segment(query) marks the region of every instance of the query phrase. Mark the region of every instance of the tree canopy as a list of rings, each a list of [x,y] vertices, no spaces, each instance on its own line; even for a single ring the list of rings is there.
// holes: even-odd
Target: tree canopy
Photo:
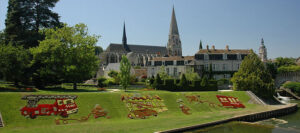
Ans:
[[[158,72],[160,76],[161,79],[164,80],[168,78],[169,78],[169,76],[166,71],[166,69],[164,65],[162,65],[161,67],[160,65],[160,70]]]
[[[47,81],[43,80],[42,82],[52,81],[61,82],[72,82],[74,85],[74,89],[76,89],[76,83],[82,82],[91,78],[98,69],[98,59],[95,55],[95,45],[98,39],[98,36],[92,35],[88,35],[88,31],[86,25],[82,24],[76,24],[75,26],[71,27],[65,24],[65,26],[61,28],[46,29],[41,32],[45,32],[45,40],[41,41],[39,46],[31,49],[31,52],[33,56],[33,60],[32,63],[33,65],[37,64],[42,67],[38,68],[36,72],[37,78],[42,79],[47,79]]]
[[[279,57],[275,59],[275,63],[278,68],[282,66],[287,66],[296,65],[296,61],[295,63],[296,59],[292,58],[289,58]]]
[[[43,34],[38,30],[45,28],[52,28],[62,26],[59,21],[59,17],[57,13],[55,13],[51,10],[59,0],[9,0],[8,4],[7,15],[5,22],[6,27],[5,32],[6,44],[10,43],[13,45],[21,45],[25,48],[33,47],[38,45],[38,40],[43,40]]]
[[[120,79],[120,84],[123,88],[126,92],[126,90],[130,83],[130,74],[131,66],[129,61],[125,55],[123,55],[120,63],[120,75],[119,73]]]
[[[252,51],[251,52],[247,57],[246,55],[245,59],[242,62],[239,70],[234,75],[231,80],[233,84],[233,89],[236,90],[242,90],[244,91],[249,90],[255,93],[255,94],[264,98],[268,98],[273,96],[274,92],[274,81],[271,76],[269,72],[266,69],[264,65],[256,54]]]
[[[29,55],[29,51],[25,49],[21,46],[16,47],[11,45],[0,45],[0,72],[6,81],[10,81],[14,82],[18,87],[18,83],[21,81],[27,80],[28,77],[24,74],[26,74],[26,69],[29,68],[29,62],[30,64]]]
[[[201,77],[197,74],[199,73],[194,72],[194,69],[187,69],[185,75],[186,79],[190,81],[199,80],[200,78]]]

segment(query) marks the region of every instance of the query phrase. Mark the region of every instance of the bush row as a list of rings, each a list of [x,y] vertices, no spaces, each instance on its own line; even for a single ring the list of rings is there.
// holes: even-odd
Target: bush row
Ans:
[[[159,81],[156,77],[155,81],[151,85],[152,87],[157,89],[158,90],[176,91],[217,91],[218,89],[217,81],[215,80],[209,80],[205,77],[200,80],[197,80],[189,81],[184,78],[183,80],[183,78],[179,80],[180,79],[172,79],[172,78]],[[183,75],[182,77],[184,77]]]

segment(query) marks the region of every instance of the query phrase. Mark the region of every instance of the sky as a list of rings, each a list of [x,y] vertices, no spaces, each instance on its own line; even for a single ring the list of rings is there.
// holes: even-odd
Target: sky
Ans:
[[[122,43],[123,22],[126,23],[127,40],[128,44],[166,46],[167,42],[171,18],[172,8],[174,5],[183,51],[183,55],[193,55],[198,51],[200,39],[205,47],[215,45],[216,49],[224,49],[227,44],[230,49],[252,49],[257,52],[262,38],[264,39],[268,54],[268,58],[285,57],[300,57],[300,0],[205,0],[83,0],[60,0],[52,10],[60,15],[60,20],[65,23],[72,25],[83,23],[87,25],[90,33],[101,36],[97,44],[105,49],[111,43]],[[5,22],[8,0],[0,0],[0,31],[5,28]]]

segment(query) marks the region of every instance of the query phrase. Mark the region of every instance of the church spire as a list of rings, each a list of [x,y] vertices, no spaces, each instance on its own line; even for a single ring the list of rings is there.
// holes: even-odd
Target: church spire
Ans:
[[[173,7],[172,11],[171,24],[170,22],[169,37],[167,47],[169,57],[170,56],[182,56],[182,52],[181,41],[179,35],[177,24],[175,13],[174,6]]]
[[[123,35],[122,42],[124,49],[128,52],[130,52],[130,50],[127,44],[126,30],[125,27],[125,23],[124,21],[123,31]]]
[[[169,34],[171,35],[171,34],[175,35],[173,34],[179,35],[177,24],[175,13],[174,7],[173,5],[172,16],[170,26],[170,30]]]

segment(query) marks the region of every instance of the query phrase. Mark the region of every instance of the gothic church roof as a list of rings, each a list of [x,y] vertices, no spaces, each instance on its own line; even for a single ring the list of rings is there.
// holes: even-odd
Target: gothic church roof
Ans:
[[[159,54],[163,56],[167,54],[167,50],[166,47],[161,46],[157,46],[141,45],[136,45],[128,44],[128,46],[131,51],[131,52],[135,53],[148,54]],[[123,53],[127,53],[123,46],[123,44],[112,43],[107,47],[106,52],[114,52]]]

